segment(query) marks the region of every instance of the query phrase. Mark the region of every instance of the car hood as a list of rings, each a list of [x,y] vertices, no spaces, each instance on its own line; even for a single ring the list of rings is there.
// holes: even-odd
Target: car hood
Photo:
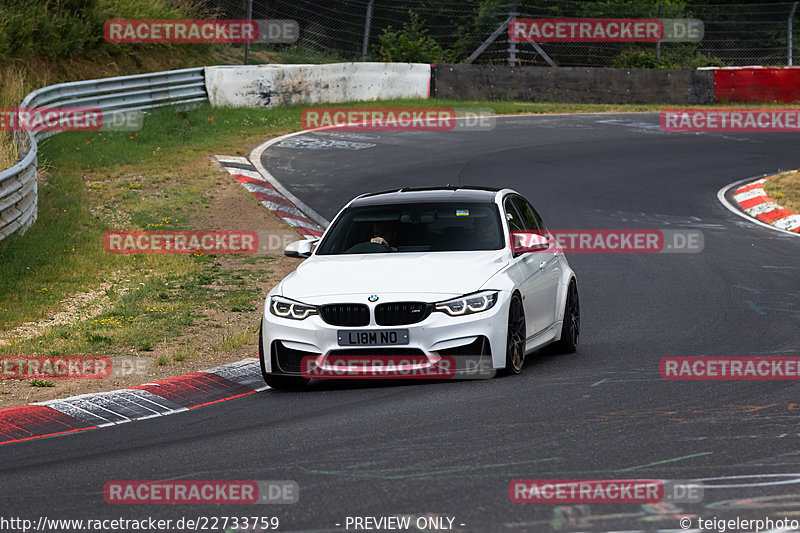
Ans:
[[[496,273],[509,264],[509,253],[504,250],[488,251],[339,255],[313,256],[305,261],[283,281],[280,292],[283,296],[314,303],[313,298],[325,296],[376,293],[436,294],[445,297],[457,296],[478,290]]]

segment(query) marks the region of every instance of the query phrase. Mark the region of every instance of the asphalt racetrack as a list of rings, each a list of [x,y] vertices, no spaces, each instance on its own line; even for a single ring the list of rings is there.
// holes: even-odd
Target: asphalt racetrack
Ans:
[[[705,250],[692,254],[574,254],[567,256],[578,277],[582,308],[581,343],[577,355],[539,354],[529,358],[521,376],[480,381],[421,383],[320,383],[301,393],[268,391],[174,415],[0,448],[0,504],[4,516],[67,518],[172,518],[204,516],[278,516],[281,531],[345,531],[347,517],[424,516],[453,517],[452,530],[473,532],[622,531],[681,530],[680,517],[705,518],[800,518],[800,397],[796,381],[664,381],[659,375],[659,361],[666,356],[797,356],[800,343],[800,239],[754,225],[722,207],[716,192],[730,182],[798,166],[798,138],[791,134],[667,134],[660,131],[656,114],[499,117],[494,132],[307,133],[278,142],[265,152],[261,163],[296,196],[328,219],[356,194],[401,186],[480,185],[513,187],[533,202],[551,229],[691,229],[703,231]],[[289,506],[107,505],[101,492],[106,481],[126,479],[208,479],[295,480],[300,486],[300,501]],[[551,504],[510,502],[508,492],[510,480],[550,478],[703,480],[706,485],[702,502]]]

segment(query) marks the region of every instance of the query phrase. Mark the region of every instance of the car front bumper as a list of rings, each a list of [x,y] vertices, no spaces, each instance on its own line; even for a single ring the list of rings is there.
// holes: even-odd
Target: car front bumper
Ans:
[[[378,326],[374,320],[376,304],[367,304],[370,309],[371,325],[360,327],[347,327],[328,324],[318,315],[312,315],[302,320],[289,319],[276,316],[265,306],[262,328],[264,367],[268,374],[303,376],[301,365],[311,356],[319,369],[337,372],[338,377],[345,377],[349,372],[333,366],[342,356],[364,358],[374,357],[381,362],[385,371],[423,371],[442,364],[443,357],[456,364],[455,378],[492,377],[495,368],[504,368],[507,334],[509,292],[499,291],[495,305],[486,311],[455,317],[435,311],[418,323],[393,326]],[[344,346],[339,344],[339,331],[377,332],[390,329],[408,330],[408,343],[401,345],[365,347]],[[346,301],[367,301],[367,295],[349,295]],[[351,377],[362,377],[360,370],[354,369]]]

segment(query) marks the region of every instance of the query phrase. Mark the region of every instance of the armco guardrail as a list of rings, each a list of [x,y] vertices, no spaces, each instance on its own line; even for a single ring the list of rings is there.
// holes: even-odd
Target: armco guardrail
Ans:
[[[84,107],[100,109],[103,113],[145,110],[168,105],[190,104],[207,101],[204,67],[58,84],[33,91],[20,103],[20,108],[55,107]],[[19,162],[0,173],[0,242],[14,232],[22,233],[35,222],[37,209],[37,143],[54,132],[22,132],[17,138],[23,156]]]

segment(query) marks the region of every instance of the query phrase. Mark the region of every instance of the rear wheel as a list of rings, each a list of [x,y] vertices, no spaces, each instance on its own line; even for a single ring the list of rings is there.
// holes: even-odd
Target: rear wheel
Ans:
[[[562,327],[561,338],[557,344],[558,351],[562,353],[574,353],[577,349],[580,330],[580,307],[576,281],[571,280],[568,290]]]
[[[509,312],[507,336],[506,361],[505,374],[520,374],[524,362],[526,331],[524,310],[521,298],[518,293],[514,293],[509,304]]]
[[[304,377],[276,375],[267,373],[266,369],[265,352],[263,344],[263,318],[259,328],[259,358],[262,375],[266,383],[269,387],[274,389],[297,390],[304,388],[308,384],[309,380]]]

